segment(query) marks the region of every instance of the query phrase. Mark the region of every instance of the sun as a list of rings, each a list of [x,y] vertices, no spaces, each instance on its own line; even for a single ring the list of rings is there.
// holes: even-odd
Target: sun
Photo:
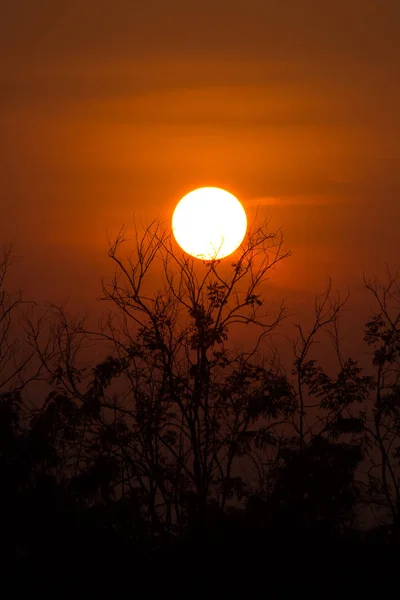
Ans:
[[[181,248],[187,253],[194,257],[204,260],[219,260],[233,253],[240,245],[245,235],[247,228],[247,219],[245,211],[239,200],[233,195],[224,189],[213,187],[203,187],[190,192],[181,199],[175,208],[172,219],[172,228],[175,239]]]

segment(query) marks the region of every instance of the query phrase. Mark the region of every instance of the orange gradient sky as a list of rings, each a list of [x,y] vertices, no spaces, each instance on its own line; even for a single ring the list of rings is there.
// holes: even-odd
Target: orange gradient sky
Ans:
[[[18,264],[18,283],[30,297],[86,305],[99,295],[99,278],[108,271],[106,230],[113,233],[133,218],[170,220],[175,203],[187,192],[199,186],[221,186],[239,196],[251,218],[258,204],[274,226],[283,226],[286,242],[294,254],[276,275],[276,288],[295,297],[321,290],[330,274],[336,285],[358,289],[364,272],[380,274],[388,263],[398,267],[400,206],[400,2],[396,0],[201,0],[145,0],[72,0],[67,3],[54,0],[17,0],[7,3],[0,20],[0,133],[0,240],[12,241],[23,258]]]

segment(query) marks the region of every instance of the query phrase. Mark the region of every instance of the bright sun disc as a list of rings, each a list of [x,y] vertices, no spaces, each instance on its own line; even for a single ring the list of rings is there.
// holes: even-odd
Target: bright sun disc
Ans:
[[[216,260],[224,258],[234,252],[240,245],[245,235],[247,227],[247,220],[245,210],[237,198],[225,190],[213,187],[205,187],[194,190],[183,197],[175,208],[172,219],[172,228],[176,241],[183,250],[192,256],[204,260]]]

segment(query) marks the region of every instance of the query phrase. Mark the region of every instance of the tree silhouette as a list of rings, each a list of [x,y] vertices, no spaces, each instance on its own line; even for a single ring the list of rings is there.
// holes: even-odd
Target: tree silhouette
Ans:
[[[275,310],[268,300],[268,279],[279,262],[287,257],[280,232],[270,233],[266,224],[254,228],[232,261],[197,261],[184,255],[160,226],[155,224],[128,240],[122,232],[108,250],[116,269],[112,280],[103,282],[103,299],[109,307],[96,329],[80,318],[70,317],[64,308],[52,306],[41,318],[28,320],[26,340],[14,344],[10,319],[22,301],[1,292],[2,362],[13,367],[0,392],[0,427],[1,525],[9,572],[24,570],[39,584],[40,564],[57,583],[68,571],[71,590],[84,578],[91,590],[125,590],[134,573],[136,590],[146,583],[147,570],[157,573],[161,589],[178,563],[182,579],[198,578],[201,567],[203,582],[224,572],[222,563],[244,575],[268,562],[271,573],[292,572],[293,578],[277,577],[277,586],[283,594],[298,592],[308,560],[330,580],[336,591],[354,576],[373,584],[373,564],[389,577],[399,540],[399,320],[397,279],[390,276],[388,284],[366,283],[379,308],[366,324],[364,338],[372,353],[370,369],[363,370],[357,360],[346,358],[340,344],[339,321],[345,302],[329,288],[316,299],[314,321],[308,329],[299,324],[293,346],[293,364],[286,370],[268,342],[286,315],[283,304]],[[322,339],[333,345],[337,358],[337,372],[322,367],[316,343]],[[31,380],[46,380],[45,394],[29,406],[25,401]],[[370,533],[359,528],[360,510],[371,510]],[[3,263],[2,287],[9,262],[8,253]],[[224,579],[224,593],[238,591]],[[92,363],[93,349],[104,358]]]
[[[107,445],[107,455],[119,468],[118,493],[125,497],[134,495],[146,509],[152,531],[164,536],[194,527],[201,530],[208,519],[208,512],[223,511],[227,502],[234,496],[240,499],[245,493],[245,482],[235,471],[238,460],[250,454],[253,446],[277,445],[276,429],[294,410],[291,387],[277,368],[273,369],[258,354],[262,341],[279,323],[285,314],[282,305],[275,314],[266,305],[261,293],[270,271],[289,253],[283,251],[281,235],[267,233],[265,226],[254,229],[229,270],[219,261],[199,263],[177,252],[170,238],[157,227],[147,229],[141,237],[137,232],[133,241],[134,255],[124,261],[120,256],[124,241],[121,236],[110,247],[110,256],[118,268],[112,283],[103,285],[104,296],[116,306],[117,312],[108,318],[98,333],[85,331],[83,323],[70,322],[61,310],[58,330],[53,332],[56,343],[44,353],[38,348],[51,379],[70,397],[80,401],[97,421],[97,431],[91,427],[83,443],[90,439],[87,451]],[[114,352],[93,370],[85,391],[81,386],[84,373],[73,363],[78,344],[89,337],[112,342]],[[226,344],[232,326],[253,327],[256,333],[254,346],[249,350],[235,352]],[[151,297],[146,290],[156,260],[161,262],[161,285]]]
[[[19,326],[20,310],[27,303],[23,300],[21,292],[12,293],[7,289],[8,277],[10,269],[17,258],[11,245],[6,245],[3,249],[2,257],[0,259],[0,394],[12,390],[21,389],[39,373],[31,372],[29,377],[26,373],[27,367],[31,364],[34,354],[23,340]]]
[[[370,454],[369,491],[379,499],[383,497],[391,520],[390,528],[392,541],[400,541],[400,395],[400,290],[398,276],[393,277],[389,271],[386,283],[382,284],[377,281],[366,281],[366,287],[373,294],[377,309],[365,327],[365,341],[372,350],[372,364],[375,369],[373,402],[368,421],[368,429],[369,439],[372,450]]]

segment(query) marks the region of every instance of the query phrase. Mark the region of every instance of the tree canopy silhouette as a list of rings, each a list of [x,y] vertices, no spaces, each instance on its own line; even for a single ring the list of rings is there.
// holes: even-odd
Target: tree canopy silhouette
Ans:
[[[6,293],[5,283],[11,254],[5,253],[0,281],[0,375],[0,417],[1,521],[9,568],[30,570],[32,577],[43,562],[57,580],[72,563],[74,572],[71,585],[80,578],[97,577],[96,572],[135,565],[136,585],[148,566],[166,574],[176,559],[188,577],[208,557],[218,562],[222,554],[230,566],[267,557],[274,569],[288,568],[278,557],[286,551],[292,569],[303,569],[305,549],[322,570],[340,563],[344,579],[352,574],[347,559],[358,574],[367,560],[386,560],[385,574],[399,544],[399,431],[400,295],[396,277],[389,277],[387,284],[365,282],[378,307],[365,326],[364,340],[371,353],[370,370],[366,373],[355,359],[343,357],[338,326],[344,303],[330,288],[316,298],[314,320],[309,328],[298,324],[291,365],[287,369],[272,350],[271,337],[286,316],[286,307],[269,302],[269,280],[281,260],[288,258],[280,232],[270,232],[266,223],[253,228],[232,260],[200,262],[182,253],[158,223],[127,239],[123,231],[108,249],[115,266],[115,277],[103,283],[103,299],[109,307],[96,328],[54,305],[36,321],[31,316],[25,323],[26,340],[13,342],[11,321],[23,298]],[[337,373],[322,368],[314,342],[324,336],[337,354]],[[32,382],[40,383],[45,396],[30,404],[26,402]],[[94,346],[104,354],[100,361],[88,363]],[[324,565],[317,547],[333,558]],[[359,525],[367,517],[368,528]],[[235,345],[232,336],[243,342]],[[378,544],[379,556],[372,550]]]

